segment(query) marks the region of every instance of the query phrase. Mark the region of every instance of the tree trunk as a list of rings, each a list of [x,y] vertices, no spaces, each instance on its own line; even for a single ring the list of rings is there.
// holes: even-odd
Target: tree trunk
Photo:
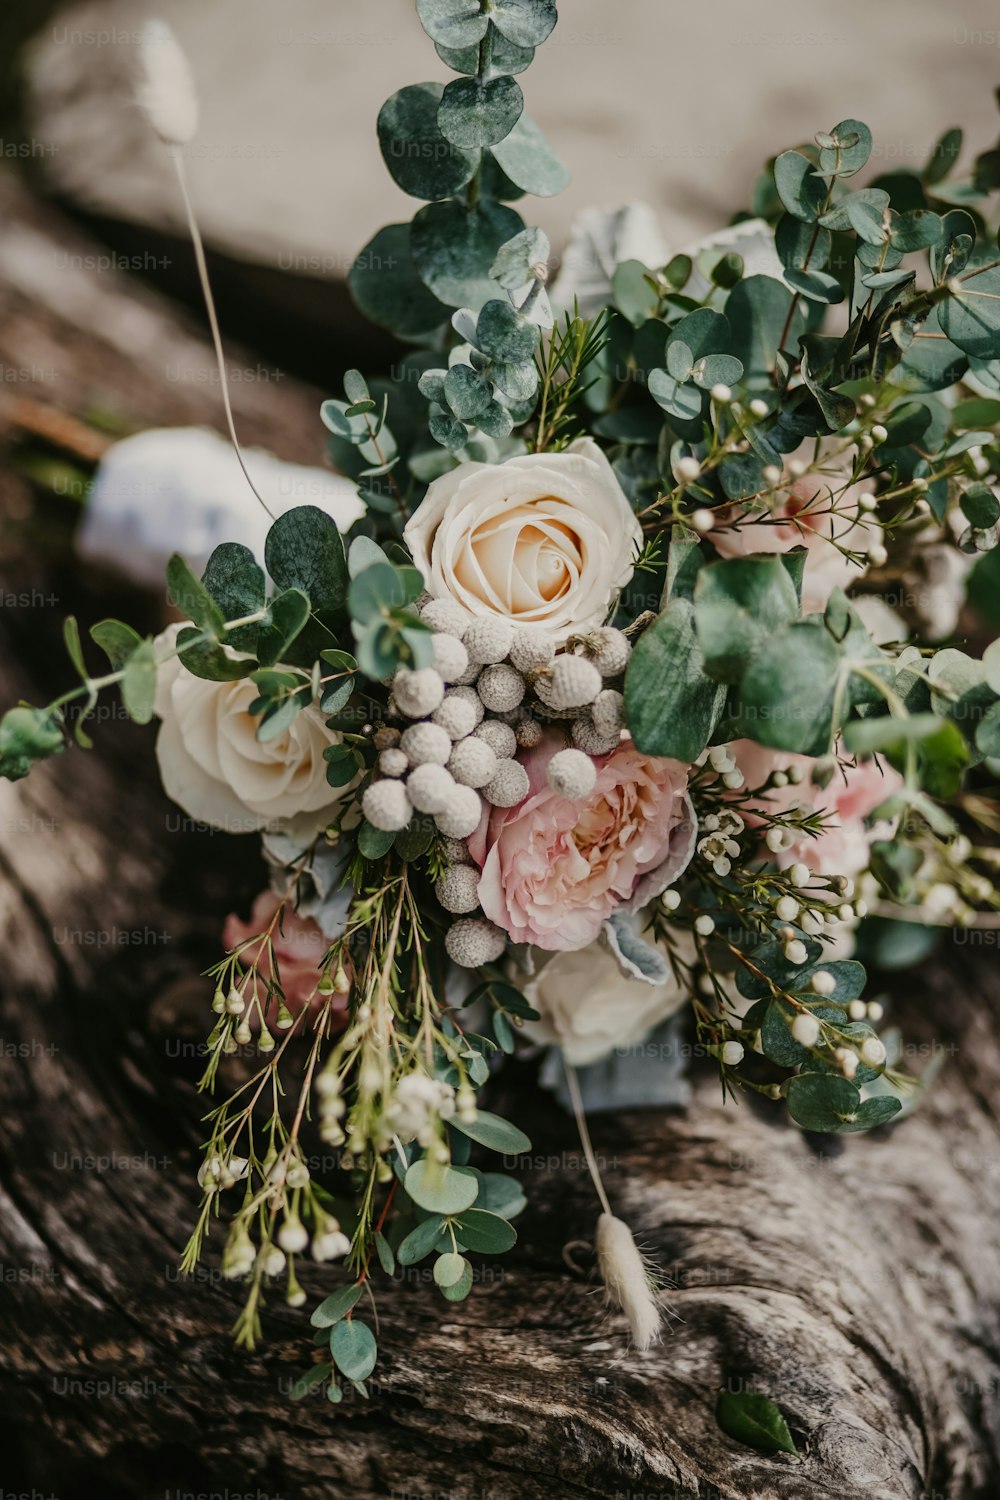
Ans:
[[[588,1249],[597,1211],[571,1123],[543,1096],[526,1111],[536,1153],[519,1165],[529,1201],[512,1254],[485,1267],[467,1304],[444,1304],[421,1267],[379,1290],[381,1361],[369,1404],[353,1396],[335,1409],[320,1394],[292,1405],[286,1387],[309,1360],[307,1319],[276,1300],[266,1314],[264,1344],[248,1356],[229,1340],[240,1290],[217,1277],[218,1227],[203,1274],[182,1282],[175,1265],[198,1201],[194,1180],[205,1100],[194,1091],[210,990],[199,974],[216,956],[223,915],[247,904],[264,877],[251,843],[190,828],[159,792],[152,753],[153,734],[114,715],[97,726],[95,752],[69,751],[15,785],[0,781],[3,954],[0,1079],[5,1104],[0,1130],[0,1407],[5,1489],[156,1500],[215,1491],[291,1497],[453,1497],[458,1500],[536,1500],[580,1496],[642,1500],[852,1500],[963,1500],[999,1493],[1000,1441],[997,1364],[1000,1267],[993,1245],[1000,1209],[995,966],[956,946],[946,960],[901,981],[896,1015],[919,1057],[944,1048],[946,1063],[924,1107],[893,1130],[819,1143],[785,1124],[780,1106],[724,1106],[707,1067],[685,1113],[636,1112],[591,1122],[614,1203],[673,1281],[671,1330],[649,1355],[630,1353],[620,1318],[605,1311]],[[145,338],[130,349],[44,290],[12,286],[11,233],[30,230],[11,223],[0,238],[0,357],[21,366],[53,349],[63,412],[78,418],[95,375],[125,421],[185,420],[184,394],[168,386]],[[67,679],[58,621],[73,611],[85,626],[120,603],[31,535],[47,508],[30,510],[24,483],[9,474],[3,482],[6,539],[0,631],[0,703],[48,700]],[[764,1456],[725,1437],[714,1419],[717,1392],[727,1385],[765,1393],[785,1412],[802,1457]],[[261,400],[257,437],[303,459],[314,395],[284,382],[277,411]],[[163,336],[194,340],[145,294],[103,284],[94,290],[157,318]],[[311,1301],[339,1284],[336,1268],[306,1269]],[[530,1065],[515,1064],[501,1088],[529,1098]],[[29,232],[61,239],[70,231],[44,214]],[[214,394],[202,414],[218,420]]]

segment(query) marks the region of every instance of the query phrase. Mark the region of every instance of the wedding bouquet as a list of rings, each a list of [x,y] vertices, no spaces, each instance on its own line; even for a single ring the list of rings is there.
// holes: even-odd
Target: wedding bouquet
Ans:
[[[918,1093],[852,951],[865,914],[971,925],[995,920],[1000,739],[1000,643],[971,655],[948,642],[1000,618],[1000,266],[989,205],[1000,180],[1000,151],[987,151],[958,179],[959,131],[944,135],[926,168],[864,180],[873,140],[864,123],[849,119],[768,163],[747,214],[690,253],[626,259],[631,216],[587,214],[555,279],[546,235],[521,216],[523,198],[558,193],[568,176],[527,112],[519,79],[557,22],[555,0],[417,0],[420,20],[451,80],[402,87],[377,118],[382,156],[397,185],[425,206],[373,236],[349,274],[358,307],[409,347],[387,379],[350,370],[321,411],[333,467],[357,483],[360,516],[343,533],[323,508],[299,505],[273,518],[261,559],[238,536],[215,548],[201,578],[176,554],[167,581],[180,619],[153,640],[110,618],[89,631],[110,667],[93,676],[73,619],[64,636],[81,683],[45,707],[13,706],[0,723],[0,773],[14,780],[77,738],[101,691],[116,687],[135,721],[159,720],[157,754],[165,792],[192,817],[235,834],[259,833],[272,878],[247,920],[231,916],[212,980],[207,1092],[232,1054],[254,1056],[208,1116],[200,1212],[183,1264],[193,1269],[218,1218],[225,1218],[222,1273],[247,1281],[238,1339],[253,1344],[266,1289],[282,1277],[288,1302],[302,1305],[298,1258],[344,1262],[348,1277],[311,1312],[319,1353],[297,1389],[365,1390],[377,1344],[363,1307],[375,1275],[427,1260],[447,1302],[470,1294],[474,1257],[510,1251],[524,1194],[495,1161],[530,1149],[524,1130],[480,1105],[498,1062],[526,1044],[559,1049],[549,1073],[576,1112],[599,1200],[598,1265],[641,1350],[660,1328],[658,1288],[596,1167],[582,1107],[600,1098],[607,1058],[625,1064],[682,1007],[727,1096],[762,1094],[807,1132],[856,1132],[891,1121]],[[182,54],[161,27],[147,45],[141,99],[180,172],[198,114]],[[313,1135],[337,1152],[341,1170],[321,1181],[308,1166]],[[617,1097],[643,1103],[649,1080],[638,1082]]]

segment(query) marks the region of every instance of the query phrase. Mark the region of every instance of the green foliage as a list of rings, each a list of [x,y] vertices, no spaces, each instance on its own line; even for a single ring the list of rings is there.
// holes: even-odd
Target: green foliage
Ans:
[[[23,779],[36,763],[61,751],[64,747],[62,731],[58,722],[50,712],[25,705],[20,705],[7,711],[0,720],[0,777],[13,781]]]
[[[716,1409],[716,1417],[721,1430],[741,1444],[767,1452],[785,1452],[796,1456],[798,1451],[789,1431],[787,1423],[778,1408],[767,1398],[748,1390],[724,1390],[719,1393]]]

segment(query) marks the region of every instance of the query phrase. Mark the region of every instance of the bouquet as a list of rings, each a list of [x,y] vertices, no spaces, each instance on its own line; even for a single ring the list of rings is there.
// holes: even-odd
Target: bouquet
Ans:
[[[215,548],[201,577],[178,552],[167,569],[177,620],[153,640],[110,618],[89,630],[109,667],[95,676],[72,618],[64,638],[80,683],[46,706],[11,706],[0,722],[0,774],[14,780],[77,740],[102,691],[116,689],[136,722],[159,721],[156,751],[165,792],[194,819],[262,842],[271,880],[246,920],[231,916],[211,979],[201,1207],[182,1264],[190,1271],[222,1232],[221,1271],[247,1288],[236,1337],[253,1345],[269,1288],[302,1306],[299,1259],[338,1263],[337,1287],[311,1310],[317,1352],[295,1391],[364,1392],[378,1355],[370,1314],[378,1277],[426,1260],[446,1302],[469,1296],[476,1258],[510,1252],[525,1196],[496,1160],[530,1149],[523,1129],[480,1103],[505,1055],[548,1048],[545,1075],[575,1112],[600,1211],[595,1241],[601,1277],[640,1351],[660,1333],[663,1295],[597,1167],[584,1110],[608,1102],[610,1058],[619,1102],[662,1098],[654,1068],[628,1066],[682,1011],[730,1098],[756,1092],[809,1132],[860,1132],[904,1114],[928,1082],[907,1076],[857,956],[941,924],[997,924],[1000,643],[974,654],[952,643],[1000,621],[1000,269],[989,197],[1000,185],[1000,151],[987,150],[958,178],[959,131],[944,135],[925,170],[866,177],[872,134],[851,119],[772,159],[731,228],[687,252],[623,258],[635,216],[587,214],[555,278],[546,235],[522,216],[525,196],[557,194],[568,175],[526,110],[520,79],[557,22],[555,0],[416,0],[421,22],[451,80],[404,86],[383,106],[376,128],[388,172],[423,207],[366,244],[349,275],[357,305],[408,347],[388,378],[349,370],[321,411],[332,466],[357,484],[358,518],[343,531],[320,506],[272,510],[229,421],[235,455],[270,522],[262,559],[237,536]],[[159,25],[144,48],[141,102],[177,163],[225,386],[221,343],[182,159],[198,113],[183,54]],[[339,1170],[323,1179],[308,1166],[313,1138],[339,1153]]]

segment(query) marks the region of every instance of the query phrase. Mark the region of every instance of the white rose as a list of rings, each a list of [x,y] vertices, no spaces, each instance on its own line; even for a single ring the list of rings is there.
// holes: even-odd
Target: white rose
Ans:
[[[404,530],[404,538],[432,596],[456,600],[470,616],[495,615],[519,626],[540,626],[559,641],[605,622],[619,590],[630,580],[642,538],[642,529],[604,454],[592,440],[584,437],[561,453],[521,455],[498,465],[467,462],[434,481]]]
[[[656,1026],[680,1009],[690,997],[687,990],[676,983],[671,973],[666,982],[654,984],[624,976],[613,953],[600,941],[582,949],[556,953],[544,963],[533,978],[523,986],[525,996],[542,1019],[525,1023],[523,1030],[532,1040],[561,1046],[566,1062],[575,1067],[595,1062],[617,1048],[627,1048],[642,1042]]]
[[[233,682],[213,682],[191,674],[175,656],[159,667],[155,711],[162,721],[155,751],[166,794],[194,819],[236,833],[270,829],[286,832],[301,844],[309,843],[334,814],[337,801],[348,788],[334,789],[327,782],[323,751],[342,737],[327,729],[320,713],[311,706],[299,712],[288,731],[265,743],[255,737],[260,720],[246,711],[257,694],[255,685],[246,679]],[[172,625],[157,638],[159,653],[172,648],[181,625]]]

